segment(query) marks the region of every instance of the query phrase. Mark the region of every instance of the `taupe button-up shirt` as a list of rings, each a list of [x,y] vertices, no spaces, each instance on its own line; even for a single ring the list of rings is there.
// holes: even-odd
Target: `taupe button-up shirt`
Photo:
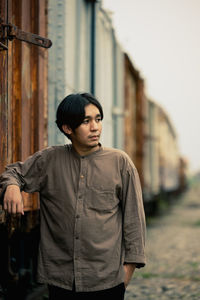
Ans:
[[[138,268],[145,265],[144,245],[145,241],[145,221],[141,189],[138,174],[131,160],[123,151],[101,147],[98,151],[94,152],[87,156],[82,157],[77,154],[71,145],[49,147],[36,153],[24,162],[18,162],[8,166],[6,171],[1,175],[1,191],[3,192],[8,184],[18,184],[23,191],[30,193],[36,191],[40,192],[41,237],[39,250],[38,281],[68,289],[72,289],[74,280],[75,280],[76,291],[92,291],[110,288],[124,281],[123,263],[136,263]]]

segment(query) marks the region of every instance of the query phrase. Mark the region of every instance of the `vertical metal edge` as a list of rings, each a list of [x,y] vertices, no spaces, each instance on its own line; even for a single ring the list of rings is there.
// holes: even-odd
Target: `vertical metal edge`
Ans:
[[[112,85],[113,93],[112,106],[117,106],[117,96],[116,87],[117,77],[116,79],[117,73],[116,75],[117,70],[116,51],[116,42],[114,34],[114,30],[112,28],[112,43],[113,61],[113,73],[112,71],[113,77],[113,87]],[[118,144],[118,139],[117,135],[118,131],[117,120],[117,116],[114,114],[112,114],[113,124],[113,144],[114,148],[117,148]]]
[[[94,96],[95,94],[95,68],[96,50],[96,2],[94,1],[92,2],[91,3],[91,84],[90,82],[91,88],[90,86],[91,92]]]
[[[22,81],[21,74],[21,43],[17,41],[13,41],[12,46],[12,67],[9,68],[10,76],[12,76],[10,94],[10,98],[12,109],[12,161],[21,160],[21,152],[22,144],[21,146],[22,134],[22,129],[21,131],[22,123],[21,121],[22,117],[21,107],[22,103],[21,82]],[[21,13],[21,1],[19,4],[12,0],[12,7],[11,14],[10,18],[12,18],[14,24],[21,26],[19,17]]]
[[[13,148],[12,126],[12,113],[13,109],[12,104],[12,66],[13,63],[12,58],[13,45],[14,44],[10,43],[8,45],[8,51],[7,56],[9,57],[8,61],[7,70],[7,90],[8,114],[8,127],[7,131],[8,147],[7,153],[8,163],[12,162]],[[12,14],[12,0],[8,0],[7,15],[7,23],[12,22],[11,18]]]
[[[8,97],[7,93],[8,83],[7,73],[8,65],[7,60],[8,62],[8,51],[1,51],[0,54],[0,62],[2,63],[1,67],[1,71],[0,78],[1,76],[0,89],[0,109],[1,107],[0,124],[1,141],[0,148],[0,170],[3,171],[8,159],[8,140],[7,136],[8,126]],[[5,0],[0,2],[0,16],[7,19],[8,8],[7,5],[7,0]]]
[[[48,50],[39,47],[38,50],[39,55],[38,60],[38,114],[39,118],[38,127],[38,135],[39,139],[38,144],[39,149],[43,148],[48,145],[47,138],[47,66],[48,54]],[[39,18],[38,19],[38,27],[39,31],[38,34],[42,36],[46,36],[47,34],[47,16],[48,12],[47,7],[47,1],[45,0],[37,0],[38,2],[38,10],[39,8],[38,14]]]
[[[31,117],[30,119],[31,113],[31,70],[30,66],[31,54],[31,45],[24,42],[18,42],[22,44],[22,48],[21,50],[22,54],[21,61],[21,75],[22,79],[21,83],[22,103],[21,109],[22,109],[22,139],[21,160],[25,160],[31,152],[31,134],[32,136],[31,127]],[[21,21],[21,29],[26,30],[30,32],[31,28],[31,0],[22,0],[21,17],[20,15]]]

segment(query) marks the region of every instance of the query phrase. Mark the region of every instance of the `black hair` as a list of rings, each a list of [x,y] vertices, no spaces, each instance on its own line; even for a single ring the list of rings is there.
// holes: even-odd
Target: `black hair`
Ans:
[[[59,105],[57,109],[56,118],[56,123],[61,132],[65,134],[70,140],[70,135],[69,135],[63,131],[62,126],[64,125],[68,125],[71,130],[73,131],[78,127],[80,126],[83,121],[85,117],[85,106],[92,104],[96,106],[99,110],[101,117],[102,120],[103,118],[103,111],[102,107],[100,103],[92,94],[86,93],[79,93],[75,94],[71,94],[64,98]]]

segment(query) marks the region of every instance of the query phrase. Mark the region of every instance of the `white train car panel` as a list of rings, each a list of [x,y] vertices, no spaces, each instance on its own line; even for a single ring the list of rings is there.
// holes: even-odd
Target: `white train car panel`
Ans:
[[[48,88],[48,144],[51,145],[64,143],[68,141],[58,130],[55,125],[55,117],[56,109],[61,100],[70,93],[81,92],[85,91],[90,92],[91,84],[91,56],[92,46],[91,37],[92,39],[91,30],[92,5],[89,1],[75,0],[59,0],[57,1],[49,0],[48,4],[49,14],[49,22],[48,26],[53,45],[49,53],[48,76],[49,81]]]
[[[113,30],[111,20],[108,15],[104,10],[100,9],[95,13],[97,14],[96,23],[96,43],[95,47],[96,51],[95,56],[95,94],[100,101],[103,107],[104,111],[104,116],[103,129],[101,141],[105,146],[112,147],[113,145],[113,130],[112,113],[113,99],[114,95],[113,90],[114,81],[113,74]]]

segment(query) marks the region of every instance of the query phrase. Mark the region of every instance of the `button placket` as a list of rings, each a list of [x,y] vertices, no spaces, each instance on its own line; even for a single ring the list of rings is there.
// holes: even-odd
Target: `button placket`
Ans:
[[[86,168],[87,164],[86,163],[86,159],[81,158],[80,161],[80,171],[78,187],[77,195],[77,199],[75,216],[75,220],[74,241],[74,271],[76,286],[81,285],[81,258],[80,254],[81,246],[81,235],[80,237],[81,231],[81,219],[83,208],[83,202],[85,190],[86,180]]]

